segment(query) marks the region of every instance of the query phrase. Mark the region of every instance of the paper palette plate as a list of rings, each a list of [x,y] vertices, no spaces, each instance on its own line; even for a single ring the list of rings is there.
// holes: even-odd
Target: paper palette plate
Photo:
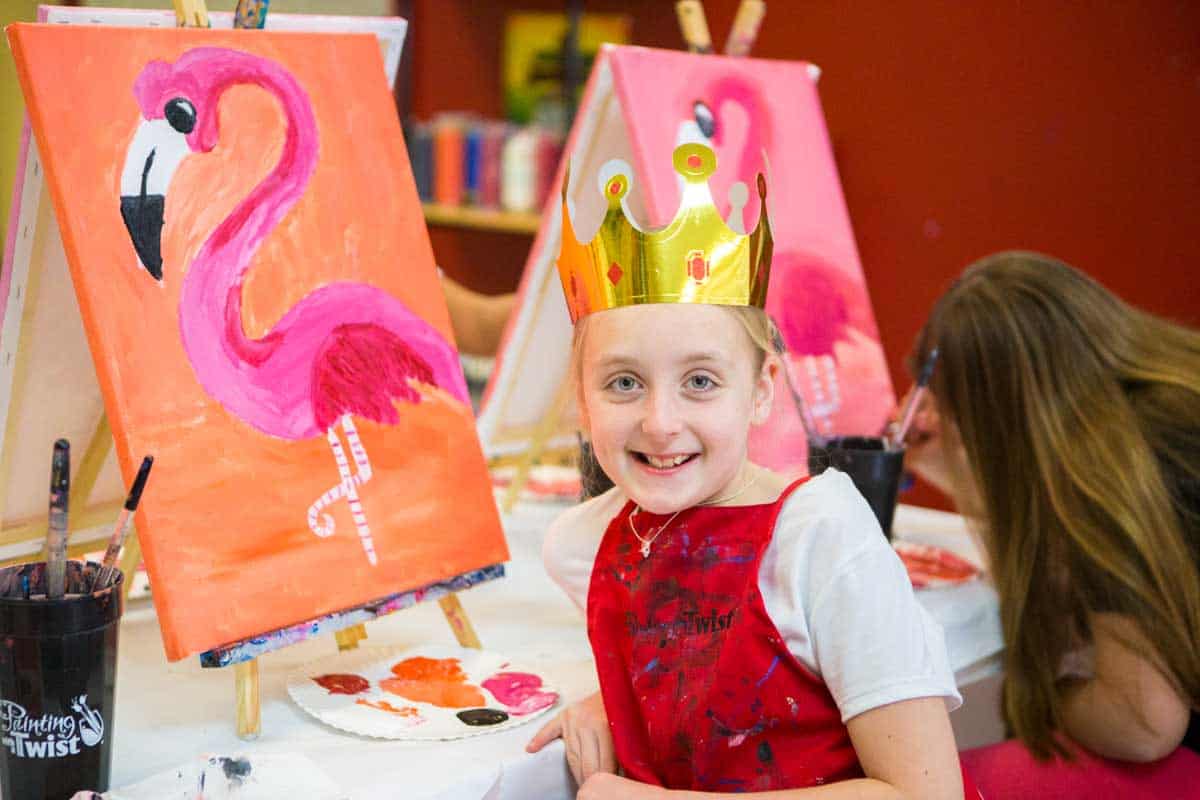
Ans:
[[[368,649],[339,654],[313,662],[289,676],[287,687],[291,697],[301,708],[328,725],[354,734],[380,738],[412,740],[448,740],[491,733],[522,725],[544,714],[556,705],[561,693],[545,684],[540,676],[517,665],[498,653],[450,646],[426,645],[408,649]]]

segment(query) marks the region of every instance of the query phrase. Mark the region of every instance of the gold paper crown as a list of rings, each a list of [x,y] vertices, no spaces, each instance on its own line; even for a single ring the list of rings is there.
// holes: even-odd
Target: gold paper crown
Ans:
[[[765,307],[773,241],[766,209],[766,185],[761,173],[757,178],[761,214],[756,229],[748,235],[736,233],[727,226],[715,208],[707,180],[716,170],[715,152],[700,143],[678,145],[673,154],[674,169],[685,181],[679,210],[673,220],[661,230],[643,231],[635,228],[622,211],[622,201],[631,185],[629,175],[617,174],[607,180],[602,188],[609,207],[595,239],[588,243],[579,243],[571,223],[566,202],[567,177],[563,180],[562,239],[558,268],[572,322],[594,311],[645,303],[695,303]]]

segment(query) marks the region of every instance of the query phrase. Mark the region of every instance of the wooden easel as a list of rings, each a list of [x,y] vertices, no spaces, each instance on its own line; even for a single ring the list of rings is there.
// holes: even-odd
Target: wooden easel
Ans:
[[[30,342],[40,338],[34,328],[39,294],[45,277],[34,262],[46,255],[36,248],[47,246],[45,240],[59,237],[46,235],[34,244],[38,218],[52,231],[53,213],[39,204],[48,201],[44,194],[33,199],[16,246],[26,248],[23,258],[30,272],[12,280],[21,312],[5,320],[0,362],[12,369],[11,394],[1,398],[5,407],[4,446],[0,456],[0,486],[5,486],[18,461],[11,446],[22,436],[20,410],[28,402],[26,384],[32,374]],[[96,497],[97,481],[114,446],[107,416],[99,409],[72,481],[70,503],[71,543],[67,551],[71,558],[102,549],[124,498],[112,498],[113,486],[105,486],[106,498]],[[257,657],[234,662],[236,729],[240,739],[256,739],[261,729]],[[31,560],[43,549],[49,523],[43,511],[20,519],[6,527],[0,522],[0,547],[21,550],[0,560],[0,565]],[[454,591],[439,597],[440,607],[459,645],[479,649],[480,640]],[[208,13],[203,0],[173,0],[177,20],[181,26],[209,27]],[[56,316],[71,316],[74,297],[66,275],[55,275]],[[141,559],[141,547],[134,532],[127,539],[119,564],[124,575],[131,577]],[[356,624],[334,632],[339,650],[353,649],[367,636],[365,624]],[[95,385],[96,380],[82,346],[70,358],[85,360],[89,369],[69,370],[81,381]],[[40,187],[40,162],[31,156],[32,170],[25,183]],[[261,24],[266,13],[261,3],[251,10]],[[83,539],[77,534],[99,528],[100,533]],[[72,439],[82,439],[76,420]],[[127,594],[133,581],[126,580],[124,589]],[[49,454],[50,435],[45,450]]]

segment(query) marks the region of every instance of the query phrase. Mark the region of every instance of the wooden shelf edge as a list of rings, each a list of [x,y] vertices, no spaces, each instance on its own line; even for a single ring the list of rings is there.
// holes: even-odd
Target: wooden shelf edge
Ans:
[[[540,214],[533,213],[510,212],[470,207],[461,207],[426,202],[422,206],[427,225],[449,226],[514,233],[533,234],[538,231],[541,221]]]

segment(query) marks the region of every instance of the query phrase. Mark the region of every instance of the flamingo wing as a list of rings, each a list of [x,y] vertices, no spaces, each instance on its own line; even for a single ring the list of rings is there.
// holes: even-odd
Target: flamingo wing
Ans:
[[[436,387],[434,371],[427,360],[397,334],[379,325],[368,323],[353,323],[338,326],[331,331],[317,355],[312,371],[312,396],[315,421],[321,430],[327,430],[347,413],[383,424],[396,424],[400,419],[393,403],[398,400],[417,404],[422,396],[412,387],[411,380]]]

